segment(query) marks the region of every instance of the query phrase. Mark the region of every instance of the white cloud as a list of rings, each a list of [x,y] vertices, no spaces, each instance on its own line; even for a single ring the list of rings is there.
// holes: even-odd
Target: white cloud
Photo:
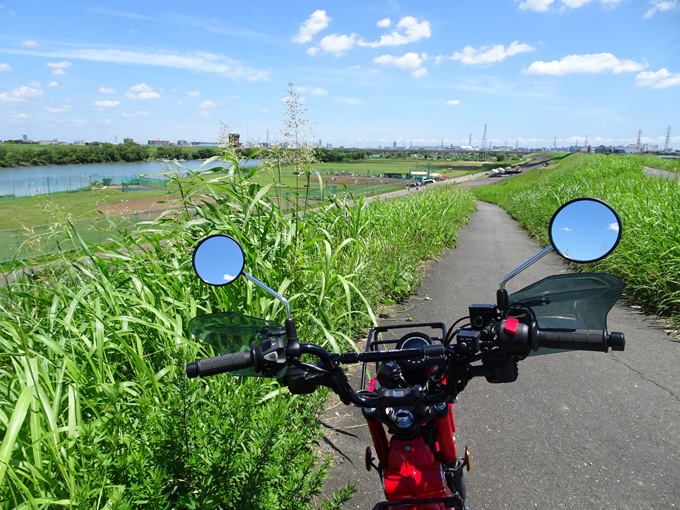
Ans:
[[[129,118],[141,116],[148,116],[150,115],[149,111],[145,110],[141,110],[143,111],[138,111],[134,113],[124,113],[123,112],[122,117]]]
[[[460,101],[458,100],[450,100],[445,103],[448,105],[459,105],[460,103]]]
[[[140,84],[133,86],[126,92],[125,96],[131,99],[152,99],[160,97],[160,95],[152,89],[154,88],[143,83]]]
[[[47,66],[53,68],[52,74],[62,75],[67,74],[65,69],[72,66],[72,62],[63,61],[61,62],[55,62],[57,63],[49,62],[48,61]]]
[[[211,114],[208,112],[204,110],[205,111],[202,111],[200,115],[205,118],[211,117]]]
[[[0,93],[0,102],[25,102],[28,98],[43,96],[44,91],[38,87],[40,86],[32,83],[32,86],[23,86],[13,90],[14,91],[8,92]]]
[[[429,38],[431,34],[430,23],[426,21],[421,22],[412,16],[408,16],[401,19],[394,29],[389,34],[381,36],[380,41],[370,42],[365,42],[358,34],[354,33],[348,35],[344,34],[331,34],[323,37],[317,46],[308,48],[307,53],[312,56],[317,54],[322,51],[340,56],[356,46],[370,47],[374,48],[378,47],[403,45],[424,38]],[[378,21],[378,26],[385,27],[389,26],[391,22],[388,18]]]
[[[660,89],[675,86],[680,86],[680,73],[671,73],[665,67],[656,72],[642,72],[637,75],[635,84],[638,86],[646,86],[655,89]]]
[[[69,112],[73,110],[72,106],[66,104],[60,107],[46,107],[46,110],[51,113],[62,113]]]
[[[40,47],[40,44],[35,41],[31,40],[27,40],[23,42],[22,41],[22,45],[26,47],[35,48]]]
[[[103,86],[98,88],[99,92],[105,94],[111,94],[116,93],[116,90],[112,88]]]
[[[52,81],[48,83],[48,87],[55,87],[59,86],[59,83],[56,81]]]
[[[201,95],[201,92],[197,90],[193,90],[195,91],[189,91],[188,94],[189,97],[197,97]]]
[[[422,65],[424,61],[422,56],[413,52],[409,52],[400,57],[391,55],[383,55],[374,59],[375,63],[386,65],[394,65],[402,69],[410,72],[413,77],[419,78],[425,75],[427,71]]]
[[[678,0],[653,0],[650,2],[651,6],[650,9],[644,14],[643,18],[647,19],[651,17],[658,12],[663,12],[678,9]]]
[[[520,10],[530,10],[536,12],[544,12],[548,11],[550,6],[556,1],[554,0],[518,0]],[[615,5],[623,0],[561,0],[562,8],[579,8],[586,4],[597,1],[605,5]]]
[[[536,49],[529,45],[515,41],[506,48],[504,45],[489,45],[476,49],[470,46],[465,47],[462,52],[456,51],[450,58],[454,60],[459,60],[465,64],[473,64],[478,65],[489,64],[504,60],[506,57],[515,55],[524,52],[534,51]]]
[[[280,99],[280,101],[284,104],[290,104],[293,100],[290,96],[286,96]],[[305,103],[307,99],[306,96],[301,96],[296,99],[300,103]]]
[[[0,63],[0,72],[7,71],[11,71],[12,69],[11,65],[6,63]]]
[[[24,120],[29,118],[27,114],[23,113],[13,114],[13,118],[19,120]]]
[[[310,42],[314,35],[326,28],[331,20],[331,18],[327,16],[326,11],[322,10],[317,10],[301,25],[297,35],[293,40],[299,43],[303,43]]]
[[[537,12],[542,12],[547,11],[549,7],[553,2],[555,0],[527,0],[523,2],[520,2],[519,6],[520,10],[529,10]]]
[[[531,64],[529,68],[525,72],[532,74],[561,75],[576,73],[582,73],[595,74],[610,71],[615,73],[639,71],[645,68],[645,65],[629,60],[620,60],[610,53],[598,53],[600,54],[569,55],[558,61],[555,60],[550,62],[537,61]]]
[[[411,16],[408,16],[401,19],[394,30],[389,34],[381,36],[380,40],[376,42],[364,43],[360,44],[372,47],[393,46],[403,45],[408,43],[417,41],[423,38],[429,38],[431,35],[430,23],[426,21],[419,22],[418,19]]]
[[[92,106],[94,106],[99,109],[102,109],[114,107],[120,105],[120,101],[114,100],[97,100],[92,103]]]
[[[27,55],[50,58],[64,58],[84,60],[99,62],[108,62],[120,64],[132,64],[181,69],[189,71],[213,73],[225,76],[236,81],[243,79],[253,81],[269,79],[269,71],[253,69],[223,55],[205,52],[195,53],[161,52],[129,51],[130,50],[92,48],[74,49],[70,47],[54,51],[30,50],[3,50],[4,53]]]
[[[335,54],[337,56],[341,55],[358,44],[361,39],[357,34],[354,33],[350,35],[345,35],[333,34],[323,37],[319,44],[323,51]],[[312,55],[317,53],[319,49],[314,49],[310,48],[307,52]]]
[[[566,7],[573,8],[578,8],[586,4],[594,1],[598,1],[605,5],[613,5],[621,2],[623,0],[562,0],[562,2]]]
[[[214,108],[218,106],[218,104],[212,101],[206,100],[199,104],[199,108],[205,109],[206,108]]]
[[[300,87],[296,87],[296,90],[301,93],[309,93],[313,95],[319,96],[320,95],[328,95],[328,91],[324,89],[319,87],[315,88],[304,86],[298,86]]]
[[[376,25],[379,27],[384,28],[386,28],[390,26],[391,24],[391,19],[389,18],[385,18],[383,19],[378,21]]]

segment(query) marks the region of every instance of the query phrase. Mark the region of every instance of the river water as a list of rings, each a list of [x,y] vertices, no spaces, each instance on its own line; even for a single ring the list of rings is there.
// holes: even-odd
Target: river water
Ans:
[[[123,179],[130,179],[141,175],[170,173],[196,169],[205,162],[201,160],[191,160],[193,161],[169,162],[102,163],[96,164],[45,166],[10,168],[0,168],[0,195],[29,196],[67,191],[72,191],[89,186],[94,182],[102,183],[104,179],[111,179],[110,183],[120,185]],[[215,161],[208,164],[203,168],[208,169],[220,166],[229,166],[230,163]],[[250,160],[246,166],[260,165],[260,161]]]

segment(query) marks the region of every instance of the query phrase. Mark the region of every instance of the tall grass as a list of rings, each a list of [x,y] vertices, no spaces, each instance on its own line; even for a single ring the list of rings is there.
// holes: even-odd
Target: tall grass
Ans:
[[[548,244],[547,227],[550,217],[559,205],[573,198],[588,196],[604,200],[616,209],[623,221],[623,233],[620,246],[607,258],[595,265],[597,269],[616,273],[624,279],[628,298],[645,306],[647,310],[670,317],[676,324],[680,324],[680,187],[677,181],[645,176],[641,160],[624,156],[575,155],[565,160],[557,169],[542,169],[495,186],[476,189],[475,194],[481,199],[497,203],[506,209],[528,230],[544,244]]]
[[[405,296],[418,281],[419,267],[455,241],[455,232],[475,206],[471,196],[456,190],[415,194],[402,201],[350,204],[342,200],[322,209],[289,216],[269,196],[272,187],[255,184],[236,166],[227,176],[182,187],[185,208],[179,216],[166,215],[138,231],[129,231],[112,220],[108,228],[114,246],[106,256],[94,254],[73,228],[63,230],[80,249],[78,262],[67,259],[0,288],[0,508],[248,508],[287,509],[310,508],[321,489],[327,466],[317,447],[322,431],[316,419],[323,406],[322,395],[299,397],[282,394],[273,381],[219,376],[199,381],[187,381],[182,370],[185,362],[211,353],[188,336],[187,321],[195,315],[228,309],[277,320],[285,318],[280,304],[244,279],[227,288],[214,289],[201,284],[191,271],[191,251],[200,237],[219,232],[235,236],[246,248],[247,271],[288,297],[299,324],[300,337],[336,349],[347,349],[360,332],[375,321],[373,311],[379,302]],[[327,509],[348,497],[345,490],[335,502],[316,501]],[[193,204],[196,192],[206,199],[201,208]]]
[[[628,155],[627,157],[635,159],[645,166],[676,172],[680,172],[680,158],[663,158],[654,156],[638,155]]]

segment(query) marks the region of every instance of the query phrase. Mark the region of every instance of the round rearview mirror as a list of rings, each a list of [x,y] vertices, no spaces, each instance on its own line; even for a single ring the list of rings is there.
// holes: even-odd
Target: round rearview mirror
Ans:
[[[550,240],[553,247],[560,255],[570,261],[584,263],[594,262],[607,256],[614,250],[621,238],[622,224],[620,218],[610,206],[600,200],[589,198],[579,198],[566,203],[556,211],[551,220],[549,230]]]
[[[214,286],[226,285],[233,282],[242,273],[245,262],[245,256],[242,248],[236,240],[226,235],[213,235],[202,240],[194,250],[193,259],[194,271],[202,281]]]

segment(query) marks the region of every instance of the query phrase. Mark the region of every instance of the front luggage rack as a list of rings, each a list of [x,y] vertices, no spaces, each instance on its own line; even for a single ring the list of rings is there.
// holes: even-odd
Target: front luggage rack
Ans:
[[[394,330],[401,329],[421,330],[428,328],[441,331],[441,334],[431,335],[432,340],[442,343],[446,337],[446,327],[444,323],[438,322],[431,322],[427,323],[413,323],[388,326],[379,326],[371,328],[368,334],[365,352],[377,351],[381,350],[381,346],[395,346],[399,341],[402,336],[387,340],[381,340],[377,338],[379,334]],[[362,371],[361,388],[366,390],[366,378],[367,372],[366,368],[367,362],[364,362]],[[375,369],[377,373],[379,363],[375,363]]]
[[[423,504],[438,503],[443,503],[447,509],[454,510],[464,510],[465,508],[463,500],[457,495],[446,497],[429,498],[421,499],[415,499],[400,501],[386,501],[377,503],[373,508],[373,510],[390,509],[397,510],[401,507],[404,507]]]

